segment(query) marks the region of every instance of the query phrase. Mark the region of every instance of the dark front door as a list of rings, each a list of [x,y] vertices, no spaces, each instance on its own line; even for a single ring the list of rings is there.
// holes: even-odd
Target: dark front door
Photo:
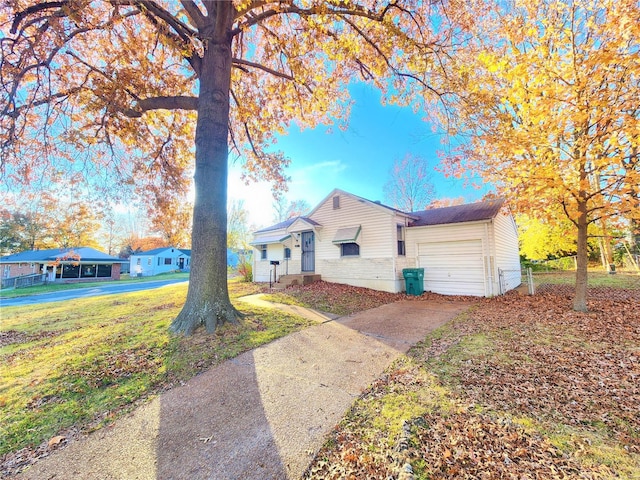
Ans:
[[[314,231],[308,231],[306,232],[302,232],[301,240],[302,248],[301,271],[304,272],[315,272],[315,260]]]

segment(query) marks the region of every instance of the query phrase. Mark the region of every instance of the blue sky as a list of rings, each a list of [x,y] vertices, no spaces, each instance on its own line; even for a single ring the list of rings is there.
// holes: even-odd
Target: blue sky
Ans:
[[[383,186],[388,179],[390,170],[395,160],[403,158],[406,153],[423,156],[434,169],[433,178],[437,198],[462,196],[469,202],[478,200],[491,189],[487,186],[479,189],[464,185],[464,181],[448,178],[435,170],[438,165],[437,151],[442,148],[439,135],[433,133],[431,126],[423,120],[424,113],[414,113],[410,107],[381,106],[379,91],[367,85],[357,84],[350,88],[355,103],[352,108],[348,131],[343,131],[335,127],[328,134],[325,126],[301,132],[294,126],[288,134],[280,138],[276,147],[285,153],[292,161],[287,173],[291,180],[286,197],[290,200],[304,199],[314,208],[335,187],[372,200],[384,201]],[[229,197],[236,200],[243,199],[250,216],[250,223],[258,227],[267,226],[273,223],[273,200],[269,185],[265,183],[252,184],[246,188],[240,181],[239,167],[232,166],[229,179]]]

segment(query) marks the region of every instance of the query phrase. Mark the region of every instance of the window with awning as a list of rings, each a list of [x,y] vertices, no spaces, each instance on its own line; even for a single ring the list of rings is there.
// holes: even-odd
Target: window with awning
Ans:
[[[334,237],[333,242],[335,244],[356,243],[358,237],[361,231],[361,225],[356,226],[348,227],[338,229]]]

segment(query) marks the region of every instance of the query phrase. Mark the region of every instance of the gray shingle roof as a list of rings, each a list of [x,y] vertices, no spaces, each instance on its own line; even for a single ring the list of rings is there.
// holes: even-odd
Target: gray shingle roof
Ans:
[[[277,230],[286,228],[293,224],[296,220],[301,219],[310,224],[316,226],[320,225],[317,222],[305,216],[299,216],[297,217],[293,217],[277,224],[255,231],[254,233],[262,233],[274,230]]]
[[[493,219],[497,215],[504,203],[504,199],[494,199],[485,201],[469,204],[438,208],[416,212],[410,214],[418,219],[410,224],[410,227],[434,225],[469,222]]]
[[[72,248],[59,248],[27,251],[0,257],[0,262],[5,263],[26,262],[53,261],[60,259],[71,253],[80,257],[80,261],[84,262],[91,261],[111,261],[114,263],[125,263],[129,261],[114,257],[89,247],[74,247]]]

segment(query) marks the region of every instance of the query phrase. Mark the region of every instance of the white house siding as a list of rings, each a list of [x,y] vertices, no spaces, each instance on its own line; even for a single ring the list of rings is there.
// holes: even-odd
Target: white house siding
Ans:
[[[383,258],[367,259],[355,257],[353,258],[345,258],[316,260],[316,272],[321,271],[327,273],[322,273],[322,280],[329,282],[345,284],[395,293],[399,291],[395,276],[393,274],[393,258]]]
[[[500,293],[504,293],[519,286],[521,282],[520,260],[518,244],[517,228],[512,216],[506,211],[501,211],[494,220],[495,246],[495,255],[497,268],[503,271],[503,279]]]
[[[179,257],[185,258],[184,266],[184,270],[189,270],[190,264],[190,259],[188,255],[176,248],[167,248],[167,249],[152,255],[131,255],[130,260],[130,275],[135,276],[151,276],[174,271],[179,269]],[[170,259],[170,263],[165,263],[166,258]]]
[[[425,268],[425,290],[450,295],[466,295],[489,296],[494,295],[492,281],[494,260],[489,236],[490,230],[488,222],[470,222],[466,223],[438,225],[408,228],[406,232],[407,244],[407,260],[415,266]]]
[[[322,279],[330,282],[341,283],[392,292],[398,291],[396,273],[394,269],[394,258],[398,255],[395,249],[396,241],[395,223],[403,221],[403,217],[398,217],[390,210],[361,201],[348,195],[340,194],[340,208],[333,209],[333,197],[330,197],[311,214],[310,218],[321,225],[315,235],[315,273],[321,275]],[[341,257],[339,245],[333,244],[333,240],[338,229],[351,227],[361,225],[361,230],[356,242],[359,246],[360,255],[356,257]]]

